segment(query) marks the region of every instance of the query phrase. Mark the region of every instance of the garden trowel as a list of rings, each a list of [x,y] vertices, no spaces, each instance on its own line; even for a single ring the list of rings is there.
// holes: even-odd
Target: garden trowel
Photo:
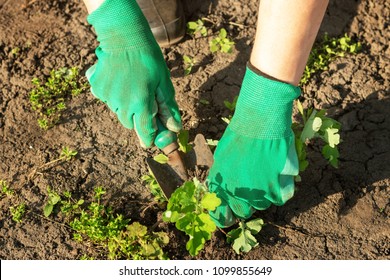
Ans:
[[[155,142],[156,146],[159,147],[168,158],[168,162],[164,164],[158,162],[151,158],[147,158],[146,160],[150,170],[168,200],[177,187],[181,186],[184,182],[190,179],[189,173],[195,173],[196,169],[207,170],[213,165],[213,155],[203,135],[201,134],[196,135],[193,143],[193,147],[187,154],[179,150],[176,134],[170,131],[158,124],[159,130]],[[162,146],[157,144],[161,137],[169,138],[169,144]]]

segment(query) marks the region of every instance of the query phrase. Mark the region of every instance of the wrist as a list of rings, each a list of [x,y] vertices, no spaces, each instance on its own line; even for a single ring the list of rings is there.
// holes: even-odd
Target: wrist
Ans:
[[[129,48],[138,48],[152,44],[157,44],[151,31],[148,22],[137,3],[135,0],[106,0],[88,16],[87,21],[94,27],[101,48],[107,50]]]
[[[300,88],[280,81],[269,79],[254,72],[249,66],[247,68],[237,103],[236,111],[229,126],[233,130],[238,133],[253,138],[274,139],[287,137],[291,135],[292,111],[293,102],[300,94]]]

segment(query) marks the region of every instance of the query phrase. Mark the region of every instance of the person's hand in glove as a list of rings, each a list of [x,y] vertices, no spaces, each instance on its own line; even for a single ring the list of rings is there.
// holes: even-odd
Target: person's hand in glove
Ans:
[[[100,46],[95,50],[98,60],[96,64],[89,68],[86,75],[91,85],[91,90],[94,96],[105,102],[116,115],[123,126],[130,129],[135,129],[142,147],[150,147],[155,139],[157,130],[157,117],[169,131],[179,132],[181,128],[181,122],[179,110],[174,96],[175,94],[168,69],[160,48],[153,36],[147,21],[135,0],[110,0],[84,1],[91,12],[86,20],[94,27]]]
[[[262,0],[260,3],[256,38],[250,61],[247,68],[238,99],[234,115],[224,134],[218,144],[214,156],[214,162],[207,179],[207,184],[210,191],[215,193],[222,201],[221,205],[214,211],[209,213],[219,227],[228,227],[234,224],[237,218],[247,219],[257,210],[264,210],[273,204],[280,206],[294,195],[294,176],[298,175],[299,167],[295,146],[295,137],[291,129],[293,101],[300,95],[298,84],[327,6],[328,1],[308,0],[289,1],[279,0]]]

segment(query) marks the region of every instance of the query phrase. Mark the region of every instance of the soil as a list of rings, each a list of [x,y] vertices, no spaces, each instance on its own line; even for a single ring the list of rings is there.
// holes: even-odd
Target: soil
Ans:
[[[60,192],[70,191],[75,198],[91,199],[94,186],[104,186],[107,191],[103,202],[134,221],[139,221],[148,226],[154,225],[163,210],[150,204],[154,200],[149,190],[141,180],[141,176],[148,173],[145,158],[158,152],[155,148],[147,150],[140,148],[134,132],[123,128],[107,107],[87,92],[71,100],[59,124],[45,132],[37,126],[37,116],[30,106],[28,94],[33,86],[31,82],[32,77],[45,78],[53,68],[78,66],[83,74],[97,60],[94,53],[97,43],[93,30],[86,20],[87,12],[82,1],[57,0],[47,1],[0,0],[0,85],[0,180],[6,180],[20,202],[26,203],[27,211],[21,223],[13,222],[9,209],[16,201],[3,195],[0,199],[0,259],[78,259],[85,254],[97,257],[93,246],[72,240],[72,232],[58,215],[47,219],[41,214],[47,198],[47,185]],[[331,0],[319,36],[326,32],[333,36],[341,36],[346,33],[363,44],[363,50],[358,54],[338,58],[331,63],[328,70],[314,76],[310,83],[303,87],[301,99],[304,105],[328,109],[329,115],[343,123],[340,165],[338,169],[329,166],[320,154],[320,146],[314,145],[309,146],[310,167],[302,175],[302,182],[296,184],[296,195],[285,205],[258,212],[253,216],[263,218],[267,224],[258,235],[259,246],[248,253],[239,255],[234,252],[221,231],[216,232],[196,259],[390,259],[390,188],[390,100],[389,83],[390,57],[389,40],[390,2],[385,0],[369,1]],[[210,54],[208,47],[209,37],[194,39],[187,35],[182,42],[163,50],[171,71],[184,126],[190,133],[191,140],[198,133],[203,133],[206,138],[219,139],[227,125],[220,118],[230,115],[222,101],[231,99],[238,94],[253,42],[256,21],[257,1],[216,0],[212,1],[185,1],[187,20],[208,17],[207,26],[211,32],[224,26],[235,43],[233,54]],[[168,231],[171,241],[165,250],[171,259],[192,259],[185,248],[186,237],[170,225],[160,224],[157,229]],[[41,170],[31,179],[28,175],[36,168],[58,157],[63,145],[78,151],[77,159],[60,163]],[[194,56],[197,62],[190,75],[184,76],[182,55]],[[20,48],[16,55],[11,51]]]

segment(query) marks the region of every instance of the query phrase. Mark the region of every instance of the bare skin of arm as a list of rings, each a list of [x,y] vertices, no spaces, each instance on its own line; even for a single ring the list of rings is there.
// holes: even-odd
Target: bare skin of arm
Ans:
[[[83,0],[85,5],[86,5],[88,12],[89,13],[91,13],[99,7],[105,0]]]
[[[316,37],[328,4],[329,0],[261,0],[259,6],[258,21],[255,41],[250,60],[251,64],[263,73],[281,81],[294,85],[298,85],[306,65],[308,57]]]

